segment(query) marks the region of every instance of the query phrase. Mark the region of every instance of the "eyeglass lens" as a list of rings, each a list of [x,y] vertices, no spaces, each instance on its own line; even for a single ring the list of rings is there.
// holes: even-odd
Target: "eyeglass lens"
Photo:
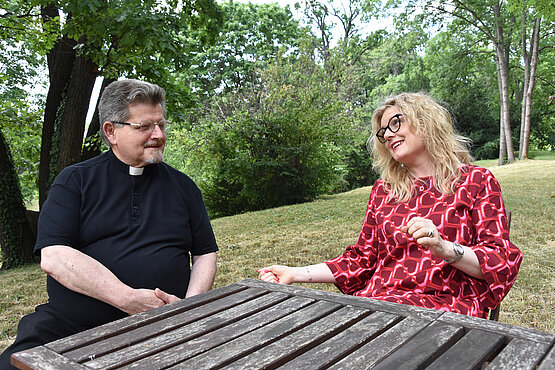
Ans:
[[[400,129],[401,119],[402,114],[397,114],[393,116],[392,116],[389,121],[387,126],[380,129],[376,134],[376,136],[381,143],[385,143],[386,142],[385,135],[387,129],[389,129],[392,133],[396,132]]]
[[[143,132],[153,132],[156,125],[158,125],[158,126],[162,132],[166,132],[166,131],[169,126],[168,122],[164,121],[154,123],[150,122],[144,122],[140,124],[139,129]]]

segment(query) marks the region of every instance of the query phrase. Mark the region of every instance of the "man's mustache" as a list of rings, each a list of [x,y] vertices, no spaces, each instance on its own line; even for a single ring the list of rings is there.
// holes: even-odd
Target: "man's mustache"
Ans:
[[[159,147],[163,145],[163,141],[159,140],[153,140],[144,144],[143,148],[154,147]]]

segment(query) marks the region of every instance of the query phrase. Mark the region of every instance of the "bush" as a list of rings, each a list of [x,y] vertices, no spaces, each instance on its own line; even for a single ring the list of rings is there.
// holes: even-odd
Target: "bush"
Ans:
[[[372,185],[379,176],[379,174],[375,172],[372,166],[372,159],[370,154],[367,149],[366,144],[364,143],[352,147],[349,151],[345,160],[345,174],[343,178],[344,182],[342,190],[351,190],[360,187]]]
[[[492,141],[488,142],[482,146],[474,149],[473,152],[474,157],[478,160],[487,159],[494,159],[499,157],[499,139]]]
[[[207,177],[201,183],[207,207],[212,216],[221,216],[313,200],[319,195],[333,191],[340,182],[342,154],[340,148],[344,147],[352,134],[350,130],[351,124],[347,115],[343,113],[346,105],[335,91],[335,86],[326,77],[325,71],[311,59],[312,53],[302,53],[298,60],[289,62],[280,58],[260,73],[257,84],[242,92],[220,97],[215,100],[196,126],[205,133],[207,148],[204,153]]]

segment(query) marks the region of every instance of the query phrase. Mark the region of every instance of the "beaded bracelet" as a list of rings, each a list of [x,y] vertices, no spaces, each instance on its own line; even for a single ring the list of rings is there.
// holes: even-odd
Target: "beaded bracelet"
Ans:
[[[312,283],[312,279],[308,266],[305,267],[307,272],[308,278],[309,283]]]

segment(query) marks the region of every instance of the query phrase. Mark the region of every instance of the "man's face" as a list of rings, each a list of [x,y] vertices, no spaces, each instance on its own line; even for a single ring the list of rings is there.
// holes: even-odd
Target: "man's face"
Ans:
[[[159,163],[163,161],[163,153],[166,141],[166,135],[157,124],[152,132],[144,132],[140,128],[126,124],[122,127],[116,127],[110,122],[105,122],[104,128],[114,153],[122,162],[134,167],[143,167],[152,163]],[[125,122],[140,124],[157,123],[164,120],[164,113],[162,108],[159,104],[141,103],[133,103],[129,105],[129,116]]]

